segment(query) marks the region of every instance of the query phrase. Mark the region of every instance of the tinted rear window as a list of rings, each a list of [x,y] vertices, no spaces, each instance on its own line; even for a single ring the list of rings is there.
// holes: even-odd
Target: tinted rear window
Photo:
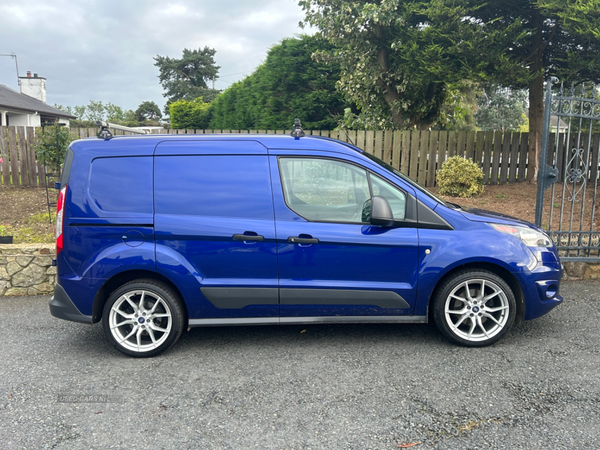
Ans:
[[[69,177],[73,161],[74,153],[72,149],[68,148],[63,165],[62,170],[60,183],[62,187],[68,184]]]
[[[93,160],[91,169],[89,185],[89,195],[99,209],[106,212],[153,213],[152,180],[152,156],[146,157],[121,157],[99,158]]]

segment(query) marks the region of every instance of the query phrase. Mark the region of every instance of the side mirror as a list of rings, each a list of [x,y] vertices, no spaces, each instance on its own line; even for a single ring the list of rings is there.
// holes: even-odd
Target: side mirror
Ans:
[[[370,223],[374,225],[386,227],[390,227],[394,225],[394,219],[391,207],[387,199],[381,196],[374,196],[371,200],[371,216]]]

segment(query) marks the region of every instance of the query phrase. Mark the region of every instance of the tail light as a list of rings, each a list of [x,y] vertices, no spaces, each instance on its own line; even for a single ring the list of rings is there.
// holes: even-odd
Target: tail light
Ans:
[[[66,197],[67,185],[65,185],[60,191],[58,197],[57,204],[56,227],[56,254],[58,255],[63,249],[63,239],[64,217],[64,206]]]

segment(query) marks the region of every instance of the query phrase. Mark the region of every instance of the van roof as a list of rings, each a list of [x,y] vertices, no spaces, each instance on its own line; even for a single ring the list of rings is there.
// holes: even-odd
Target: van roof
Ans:
[[[119,135],[106,140],[93,137],[76,140],[71,144],[71,148],[76,151],[85,149],[91,151],[101,153],[106,152],[111,153],[118,149],[122,151],[131,148],[136,148],[138,154],[142,147],[147,150],[154,149],[160,142],[179,141],[201,141],[205,140],[216,141],[253,141],[258,142],[268,149],[281,149],[285,150],[304,149],[331,151],[340,151],[341,146],[348,150],[361,153],[362,150],[348,143],[330,138],[318,136],[306,136],[298,139],[288,135],[258,134],[181,134],[173,135],[159,134],[137,135]]]

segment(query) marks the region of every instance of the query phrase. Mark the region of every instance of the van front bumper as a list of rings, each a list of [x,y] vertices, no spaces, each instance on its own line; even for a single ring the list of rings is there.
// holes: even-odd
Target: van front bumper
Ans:
[[[54,294],[50,300],[49,305],[50,311],[53,316],[62,319],[76,322],[92,324],[92,316],[84,315],[79,311],[61,285],[55,284]]]

